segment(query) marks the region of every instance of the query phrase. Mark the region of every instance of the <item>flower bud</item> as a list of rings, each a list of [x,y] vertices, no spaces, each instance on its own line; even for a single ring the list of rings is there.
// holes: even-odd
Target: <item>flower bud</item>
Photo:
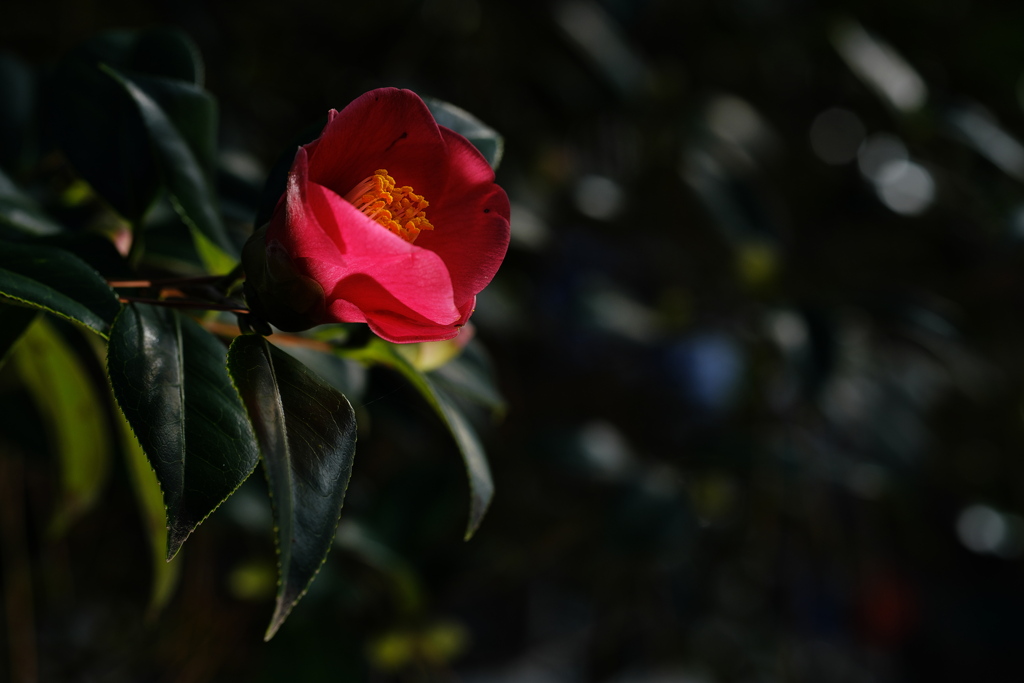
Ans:
[[[311,328],[322,320],[325,296],[321,285],[297,270],[285,248],[277,240],[266,241],[267,225],[254,232],[243,248],[242,262],[246,275],[245,293],[248,305],[256,316],[285,332],[297,332]]]

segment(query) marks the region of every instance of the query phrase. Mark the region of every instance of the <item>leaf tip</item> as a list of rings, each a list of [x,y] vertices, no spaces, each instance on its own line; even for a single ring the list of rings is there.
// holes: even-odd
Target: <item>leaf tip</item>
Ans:
[[[490,500],[489,498],[483,501],[473,500],[471,507],[469,518],[463,540],[467,541],[471,540],[479,528],[482,522],[489,505]]]
[[[192,529],[184,529],[174,526],[169,526],[167,536],[167,552],[166,561],[171,562],[177,554],[185,541],[191,533]]]
[[[284,595],[279,595],[275,606],[275,610],[270,622],[264,635],[264,642],[268,642],[272,639],[289,615],[299,598],[291,599],[284,599]]]

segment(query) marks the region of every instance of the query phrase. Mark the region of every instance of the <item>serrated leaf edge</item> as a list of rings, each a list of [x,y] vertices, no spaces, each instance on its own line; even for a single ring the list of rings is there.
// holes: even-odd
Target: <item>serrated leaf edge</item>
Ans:
[[[283,601],[284,577],[280,536],[280,529],[275,518],[273,532],[278,572],[277,586],[278,590],[275,602],[275,609],[264,636],[264,641],[268,642],[274,636],[298,603],[307,593],[324,565],[334,543],[328,544],[318,566],[304,586],[287,606]],[[264,338],[263,351],[271,370],[275,388],[278,386],[276,372],[268,346],[269,342]],[[342,493],[342,504],[333,525],[335,536],[342,516],[344,502],[351,480],[349,475]],[[278,509],[270,483],[266,465],[264,467],[264,475],[268,484],[268,496],[275,511]],[[276,391],[276,400],[283,417],[285,414],[279,391]],[[229,362],[229,375],[236,391],[241,399],[241,394],[230,371]],[[241,400],[251,423],[252,419],[247,403]],[[343,393],[338,392],[348,405],[352,411],[351,404]],[[290,451],[286,430],[285,448]],[[264,460],[263,451],[260,447],[260,463]],[[353,443],[357,441],[357,433]],[[291,472],[289,467],[289,478]],[[257,444],[259,448],[259,438]]]

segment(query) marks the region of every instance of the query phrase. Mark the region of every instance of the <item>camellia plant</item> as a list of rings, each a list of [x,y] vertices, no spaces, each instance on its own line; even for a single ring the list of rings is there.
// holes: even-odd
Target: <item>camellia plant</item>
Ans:
[[[465,462],[471,488],[467,539],[480,523],[494,490],[483,449],[452,393],[500,410],[500,400],[467,326],[478,294],[494,277],[509,243],[509,202],[493,176],[503,148],[499,135],[456,107],[393,88],[370,91],[339,111],[331,111],[320,135],[286,155],[248,216],[244,201],[230,201],[231,188],[244,184],[216,148],[216,102],[202,87],[202,66],[192,42],[173,30],[104,33],[68,55],[45,80],[37,106],[45,128],[36,138],[54,148],[40,163],[23,154],[0,177],[0,352],[34,398],[61,460],[63,496],[53,524],[63,529],[98,498],[113,436],[103,431],[112,413],[123,426],[121,442],[151,526],[155,551],[170,562],[192,532],[262,464],[272,502],[279,566],[278,600],[265,637],[272,637],[313,580],[333,542],[356,451],[357,420],[348,398],[365,368],[376,365],[392,369],[412,383],[448,427]],[[89,376],[82,353],[102,356],[112,392]],[[168,599],[169,579],[154,586],[154,603]],[[39,182],[45,164],[56,169]]]

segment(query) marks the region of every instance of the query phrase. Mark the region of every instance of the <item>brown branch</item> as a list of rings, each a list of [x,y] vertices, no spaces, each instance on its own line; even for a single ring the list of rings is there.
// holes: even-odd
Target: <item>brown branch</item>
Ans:
[[[199,285],[220,282],[227,276],[221,275],[219,276],[207,276],[175,278],[168,278],[153,280],[107,280],[107,284],[112,287],[132,288],[169,287],[184,285]]]
[[[206,301],[185,299],[166,299],[134,297],[119,297],[120,303],[143,303],[174,308],[212,310],[231,312],[239,314],[248,314],[250,310],[225,305],[215,304]]]

